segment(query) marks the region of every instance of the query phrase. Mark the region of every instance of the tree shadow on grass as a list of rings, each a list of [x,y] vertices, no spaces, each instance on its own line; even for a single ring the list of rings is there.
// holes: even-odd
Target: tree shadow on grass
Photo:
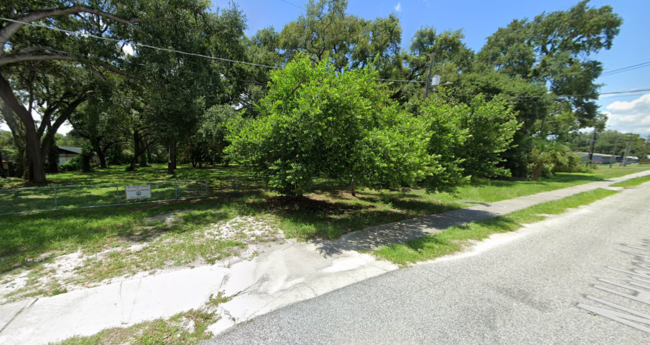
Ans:
[[[359,193],[358,199],[370,202],[375,202],[390,203],[392,207],[398,210],[404,211],[414,216],[422,216],[446,212],[460,208],[460,206],[446,205],[439,203],[429,201],[413,200],[415,198],[405,198],[401,195],[393,195],[381,194],[377,196],[371,194],[362,195],[365,193]]]
[[[202,200],[93,209],[71,210],[1,217],[3,228],[0,232],[0,274],[21,267],[33,265],[42,254],[50,252],[62,253],[76,250],[80,247],[91,247],[99,250],[107,245],[150,241],[170,231],[179,232],[190,231],[231,217],[228,203],[223,200],[208,199]],[[178,216],[180,226],[176,227],[161,226],[162,222],[154,224],[145,220],[149,217],[187,210],[189,213]]]
[[[247,206],[260,212],[273,214],[282,224],[282,228],[289,237],[295,237],[301,240],[329,240],[338,238],[347,233],[382,224],[391,223],[420,216],[412,212],[408,212],[395,208],[391,209],[381,208],[367,202],[355,202],[360,199],[350,197],[350,199],[333,199],[325,195],[309,195],[301,198],[273,197],[247,202]],[[342,196],[337,194],[337,198]]]
[[[466,209],[458,209],[449,212],[384,224],[347,234],[343,236],[335,241],[329,241],[315,240],[310,242],[315,244],[319,252],[326,256],[336,255],[348,250],[363,251],[369,251],[377,249],[382,246],[403,243],[437,233],[450,227],[455,226],[462,226],[472,222],[482,221],[497,216],[489,211]]]

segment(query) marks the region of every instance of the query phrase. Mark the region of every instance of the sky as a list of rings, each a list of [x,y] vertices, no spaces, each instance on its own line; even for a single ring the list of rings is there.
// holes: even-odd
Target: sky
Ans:
[[[398,14],[403,31],[402,46],[407,49],[415,32],[423,26],[432,26],[439,30],[454,30],[463,29],[466,44],[476,51],[480,50],[487,38],[499,28],[506,26],[514,19],[533,18],[541,13],[568,9],[577,4],[579,0],[457,0],[453,1],[431,0],[349,0],[348,13],[367,19],[387,16],[392,13]],[[650,47],[647,34],[650,30],[650,0],[591,0],[591,6],[599,7],[609,5],[623,18],[624,22],[611,50],[600,52],[595,58],[602,61],[606,70],[613,70],[650,61]],[[602,111],[609,116],[608,128],[627,133],[636,133],[650,137],[650,92],[628,96],[603,96],[599,101]],[[296,19],[303,13],[308,0],[234,0],[246,16],[248,26],[247,35],[253,35],[258,30],[272,25],[277,31],[281,31],[285,24]],[[650,89],[650,67],[623,73],[619,73],[601,77],[598,81],[602,85],[601,92],[626,91],[644,89]],[[213,0],[213,8],[228,6],[232,0]]]
[[[579,0],[457,0],[453,1],[431,0],[349,0],[348,13],[367,19],[387,16],[394,12],[399,18],[403,30],[402,46],[407,49],[414,32],[424,26],[432,26],[439,30],[454,30],[463,29],[466,44],[476,51],[480,50],[487,38],[500,27],[504,27],[514,19],[532,18],[541,13],[568,9],[576,4]],[[647,34],[650,30],[650,0],[592,0],[590,4],[597,7],[609,5],[625,20],[611,50],[601,52],[595,57],[604,63],[605,72],[650,61],[650,47]],[[273,26],[277,31],[281,31],[285,24],[296,19],[305,12],[304,8],[309,0],[213,0],[213,10],[229,6],[232,1],[242,10],[246,17],[248,28],[246,34],[250,36],[266,27]],[[627,133],[638,133],[645,137],[650,136],[650,92],[631,95],[602,96],[599,103],[601,111],[609,115],[608,128]],[[650,89],[650,66],[623,73],[619,73],[601,77],[598,82],[603,85],[600,92],[608,92]],[[65,133],[71,129],[68,124],[58,132]]]

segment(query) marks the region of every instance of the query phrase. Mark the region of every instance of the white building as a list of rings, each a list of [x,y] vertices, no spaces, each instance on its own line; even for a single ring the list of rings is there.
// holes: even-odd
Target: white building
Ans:
[[[59,153],[59,166],[63,165],[67,162],[71,160],[82,153],[82,148],[78,147],[57,146]],[[99,164],[99,159],[97,154],[94,154],[91,162]]]

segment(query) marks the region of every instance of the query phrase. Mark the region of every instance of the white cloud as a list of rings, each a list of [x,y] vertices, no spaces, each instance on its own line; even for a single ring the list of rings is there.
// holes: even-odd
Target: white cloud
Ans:
[[[398,2],[398,3],[394,8],[396,12],[401,12],[402,8],[401,6],[401,2]]]
[[[617,101],[612,103],[605,107],[605,112],[608,117],[607,128],[627,133],[637,133],[645,136],[650,134],[650,92],[632,101]]]

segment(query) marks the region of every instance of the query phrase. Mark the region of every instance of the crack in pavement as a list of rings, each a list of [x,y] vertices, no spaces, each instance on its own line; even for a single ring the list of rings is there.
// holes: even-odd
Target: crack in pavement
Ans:
[[[21,313],[25,310],[28,309],[34,305],[39,299],[40,298],[35,298],[30,304],[25,306],[18,311],[0,330],[0,334],[15,320],[16,320]]]

